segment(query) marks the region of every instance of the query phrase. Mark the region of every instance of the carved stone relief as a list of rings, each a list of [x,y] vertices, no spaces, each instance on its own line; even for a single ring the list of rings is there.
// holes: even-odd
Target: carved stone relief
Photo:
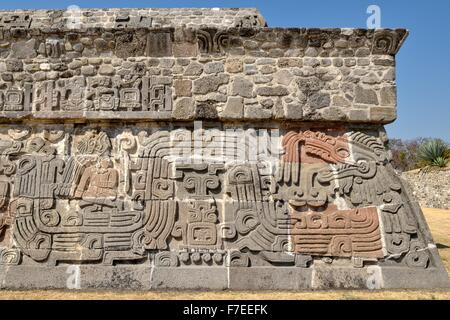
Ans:
[[[29,88],[25,93],[32,89],[32,101],[33,111],[43,111],[58,112],[69,111],[126,112],[140,111],[145,112],[163,112],[172,110],[172,101],[171,80],[166,77],[141,77],[137,74],[123,77],[117,76],[112,78],[99,76],[86,78],[81,76],[53,81],[49,80],[35,84],[33,89]],[[22,91],[9,91],[4,93],[3,105],[5,111],[11,111],[13,101],[17,106],[15,111],[24,110],[25,106],[29,107],[30,99],[24,101],[26,96]]]
[[[264,19],[256,9],[130,9],[76,10],[6,11],[0,14],[0,250],[0,287],[29,286],[48,287],[46,276],[56,270],[51,285],[62,279],[67,266],[83,269],[83,281],[91,276],[86,287],[111,286],[117,281],[127,289],[135,282],[146,287],[200,287],[229,288],[235,286],[246,289],[265,284],[266,288],[308,288],[323,280],[329,288],[341,270],[345,281],[357,274],[386,276],[388,285],[402,283],[397,272],[417,276],[416,285],[429,278],[441,280],[446,275],[422,214],[391,166],[381,126],[396,119],[395,55],[408,34],[405,29],[364,29],[268,28]],[[427,277],[438,269],[439,277]],[[356,287],[368,286],[358,279]]]
[[[428,268],[431,263],[414,212],[405,201],[402,187],[388,171],[387,157],[382,144],[377,138],[361,132],[286,131],[281,140],[282,151],[272,173],[263,162],[216,156],[231,153],[226,147],[226,140],[239,141],[241,133],[235,132],[225,138],[225,131],[214,129],[192,130],[188,128],[147,130],[126,130],[91,128],[72,129],[48,126],[43,128],[27,127],[0,131],[1,153],[0,199],[3,264],[33,263],[56,264],[65,262],[114,264],[148,260],[148,252],[155,253],[160,265],[221,265],[226,261],[233,266],[249,266],[265,264],[308,267],[314,258],[326,257],[389,261],[412,267]],[[239,144],[228,144],[237,153]]]

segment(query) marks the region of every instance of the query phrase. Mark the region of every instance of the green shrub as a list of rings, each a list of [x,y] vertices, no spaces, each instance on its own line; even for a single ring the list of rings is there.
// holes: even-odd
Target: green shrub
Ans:
[[[441,167],[445,167],[449,157],[448,154],[448,146],[443,140],[439,139],[431,139],[426,141],[420,146],[418,155],[420,160],[422,160],[423,164],[429,166]]]
[[[418,138],[412,140],[390,139],[389,142],[389,149],[391,150],[392,158],[392,163],[395,169],[402,171],[407,171],[419,168],[422,166],[418,157],[418,150],[420,146],[425,140],[424,138]]]
[[[445,167],[447,165],[448,159],[443,157],[437,157],[432,163],[433,166],[440,167]]]

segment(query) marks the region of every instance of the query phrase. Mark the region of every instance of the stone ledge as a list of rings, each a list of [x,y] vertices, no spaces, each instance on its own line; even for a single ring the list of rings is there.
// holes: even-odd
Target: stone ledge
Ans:
[[[8,47],[7,41],[17,42],[35,38],[34,43],[28,42],[26,48],[31,56],[41,54],[46,57],[45,52],[38,52],[39,43],[60,43],[67,49],[66,44],[83,38],[84,46],[93,48],[97,54],[101,55],[102,51],[108,51],[108,45],[99,43],[100,39],[107,39],[114,42],[124,42],[123,36],[129,37],[133,41],[139,41],[143,43],[144,49],[147,43],[152,44],[152,37],[158,37],[158,41],[166,47],[186,45],[190,43],[198,44],[198,50],[185,56],[195,56],[199,54],[217,54],[248,55],[258,57],[339,57],[366,57],[370,55],[389,55],[393,56],[398,52],[408,35],[409,31],[405,29],[381,29],[281,28],[267,28],[253,27],[249,28],[201,26],[195,28],[186,26],[160,27],[139,27],[109,28],[105,26],[76,30],[62,27],[54,28],[44,26],[37,29],[27,28],[0,28],[0,41],[3,42],[1,56],[5,57],[5,52]],[[158,51],[157,55],[145,50],[125,57],[140,56],[176,56],[176,52],[170,52]],[[388,61],[379,58],[378,65],[393,65]],[[52,58],[64,57],[64,49],[57,57],[53,54]],[[275,49],[287,51],[283,53],[275,51]],[[134,32],[134,36],[128,33]]]
[[[1,289],[76,289],[77,283],[79,289],[160,290],[168,289],[187,290],[289,290],[328,289],[355,289],[446,288],[450,287],[449,281],[441,270],[433,269],[411,271],[406,268],[376,266],[363,268],[321,266],[310,268],[282,267],[270,267],[230,268],[222,267],[212,268],[196,267],[192,268],[186,267],[177,268],[169,267],[152,267],[148,265],[133,265],[97,266],[74,265],[70,266],[45,267],[39,266],[18,266],[8,269],[4,267],[0,268]],[[78,273],[79,277],[74,276]]]
[[[46,112],[0,112],[0,123],[7,123],[13,121],[19,121],[26,122],[34,120],[55,120],[53,121],[63,120],[68,122],[85,123],[90,121],[101,120],[134,121],[143,122],[154,121],[152,122],[163,121],[194,121],[211,120],[195,113],[190,116],[180,116],[171,114],[171,112],[160,112],[156,111],[142,112],[128,112],[124,111],[112,112],[98,112],[94,111],[86,112],[56,112],[52,113]],[[321,118],[317,117],[313,118],[302,118],[292,119],[288,116],[276,117],[270,114],[265,116],[258,116],[259,112],[264,112],[265,110],[259,106],[255,106],[252,111],[243,117],[223,115],[215,117],[213,120],[227,123],[231,120],[235,123],[243,123],[254,120],[255,124],[269,120],[276,121],[284,121],[288,120],[293,123],[309,123],[318,125],[325,124],[332,122],[338,123],[367,124],[386,124],[395,121],[396,117],[394,108],[390,108],[392,111],[390,117],[378,118],[365,118],[353,117],[352,115],[334,118],[334,117]]]

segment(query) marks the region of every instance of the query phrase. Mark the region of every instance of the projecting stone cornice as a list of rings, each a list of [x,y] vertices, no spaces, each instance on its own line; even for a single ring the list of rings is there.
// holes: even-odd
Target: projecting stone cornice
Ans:
[[[116,48],[123,43],[130,42],[130,46],[126,56],[194,56],[204,53],[217,53],[263,57],[302,57],[306,56],[315,57],[358,57],[370,55],[395,55],[408,35],[408,31],[404,29],[349,29],[285,28],[228,28],[202,27],[196,28],[184,27],[146,28],[108,28],[102,27],[77,30],[67,29],[56,29],[43,27],[38,29],[26,28],[0,28],[0,56],[6,59],[11,42],[32,40],[27,47],[27,55],[33,57],[43,53],[39,45],[44,46],[46,42],[58,42],[62,45],[83,38],[84,45],[91,46],[96,50],[91,53],[101,55],[108,51],[120,56]],[[173,46],[181,47],[186,50],[172,51]],[[139,46],[141,50],[134,50],[134,46]],[[145,47],[150,47],[148,51],[144,51]]]

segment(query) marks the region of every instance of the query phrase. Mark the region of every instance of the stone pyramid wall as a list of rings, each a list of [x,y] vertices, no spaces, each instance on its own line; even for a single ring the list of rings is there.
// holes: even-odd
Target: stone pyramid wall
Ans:
[[[404,29],[289,29],[267,28],[264,18],[255,9],[110,9],[106,10],[40,11],[1,11],[0,18],[0,286],[4,288],[258,289],[397,288],[447,287],[450,283],[421,211],[390,164],[383,125],[396,119],[395,55],[408,34]]]

